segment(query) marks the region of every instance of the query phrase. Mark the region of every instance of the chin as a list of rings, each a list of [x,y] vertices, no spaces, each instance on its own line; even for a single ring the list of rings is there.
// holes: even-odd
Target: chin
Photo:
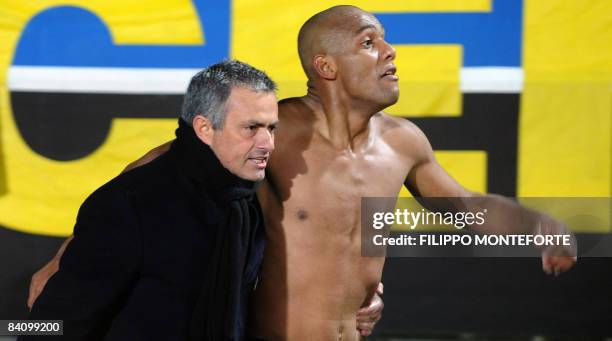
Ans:
[[[383,110],[397,103],[397,102],[399,98],[399,93],[395,93],[392,95],[386,96],[385,98],[380,101],[379,100],[381,108],[380,110]]]
[[[251,180],[251,181],[255,181],[255,182],[264,180],[265,176],[265,173],[260,173],[262,174],[259,174],[252,179]]]
[[[246,180],[253,181],[255,181],[254,182],[263,180],[265,177],[265,171],[263,170],[259,171],[251,172],[248,174],[244,174],[243,176],[239,176],[242,178]]]
[[[390,105],[392,105],[396,104],[399,99],[399,88],[394,89],[389,96]]]

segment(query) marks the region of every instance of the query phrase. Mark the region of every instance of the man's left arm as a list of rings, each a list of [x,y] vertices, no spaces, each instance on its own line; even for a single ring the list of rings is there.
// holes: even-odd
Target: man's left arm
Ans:
[[[418,150],[413,156],[415,163],[408,175],[405,182],[406,187],[427,206],[428,202],[427,198],[450,198],[443,207],[427,207],[431,209],[451,210],[475,213],[487,209],[487,218],[482,226],[478,228],[478,233],[495,234],[525,234],[529,235],[566,234],[571,235],[572,245],[545,249],[542,253],[542,260],[543,270],[549,274],[553,273],[557,274],[569,270],[576,261],[576,242],[570,231],[561,223],[542,213],[523,207],[513,200],[498,195],[473,193],[464,188],[455,181],[436,161],[431,146],[423,133],[417,127],[412,127],[413,140],[411,146],[413,151]],[[438,205],[444,200],[430,199],[429,202]]]

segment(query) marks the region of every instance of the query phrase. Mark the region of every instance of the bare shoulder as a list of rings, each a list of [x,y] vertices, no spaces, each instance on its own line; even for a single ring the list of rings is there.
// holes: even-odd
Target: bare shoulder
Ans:
[[[294,97],[290,98],[283,99],[278,102],[279,110],[279,120],[297,121],[303,119],[305,115],[310,111],[309,107],[305,104],[301,97]]]
[[[376,119],[377,125],[381,130],[381,132],[385,133],[400,134],[406,138],[411,137],[415,137],[418,135],[423,134],[421,130],[412,122],[405,118],[398,117],[392,116],[383,112],[379,112],[373,117]]]
[[[279,101],[279,122],[278,127],[275,131],[275,148],[271,155],[267,170],[269,181],[274,182],[278,175],[287,172],[289,165],[293,164],[294,166],[298,164],[301,153],[308,148],[308,144],[312,137],[313,117],[312,110],[305,104],[301,98],[289,98]]]
[[[303,104],[302,98],[300,97],[289,97],[291,98],[286,98],[279,100],[278,104],[279,106],[279,111],[281,107],[285,110],[288,110],[295,109],[295,107],[300,105]]]
[[[382,139],[393,149],[397,152],[403,155],[409,156],[413,158],[427,157],[431,152],[431,146],[427,138],[420,128],[419,128],[412,122],[404,118],[391,116],[382,112],[380,112],[373,117],[375,119],[376,129],[379,133]]]
[[[296,138],[304,134],[311,132],[313,119],[312,110],[308,107],[300,97],[295,97],[293,98],[289,98],[279,101],[279,128],[277,131],[277,138],[280,136],[283,140],[291,138]]]

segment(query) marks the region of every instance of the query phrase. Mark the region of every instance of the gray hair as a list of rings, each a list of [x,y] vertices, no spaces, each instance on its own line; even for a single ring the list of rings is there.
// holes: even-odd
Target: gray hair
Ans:
[[[214,130],[219,129],[223,127],[227,111],[227,101],[233,88],[238,87],[245,87],[258,92],[274,92],[277,88],[275,82],[270,79],[264,72],[237,60],[229,60],[212,65],[202,70],[192,77],[183,101],[181,114],[181,118],[191,126],[193,120],[196,115],[202,115],[210,120]]]

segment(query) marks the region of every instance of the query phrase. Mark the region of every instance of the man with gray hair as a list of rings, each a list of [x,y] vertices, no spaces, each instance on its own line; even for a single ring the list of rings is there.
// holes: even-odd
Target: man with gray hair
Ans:
[[[256,183],[264,178],[267,161],[274,146],[274,132],[278,119],[275,84],[265,73],[239,61],[227,61],[208,67],[193,77],[185,96],[175,140],[167,153],[144,166],[123,173],[94,192],[81,206],[75,228],[74,238],[63,254],[58,272],[51,278],[33,306],[30,320],[64,320],[62,340],[244,340],[248,304],[257,281],[264,245],[264,228],[261,210],[255,195]]]

